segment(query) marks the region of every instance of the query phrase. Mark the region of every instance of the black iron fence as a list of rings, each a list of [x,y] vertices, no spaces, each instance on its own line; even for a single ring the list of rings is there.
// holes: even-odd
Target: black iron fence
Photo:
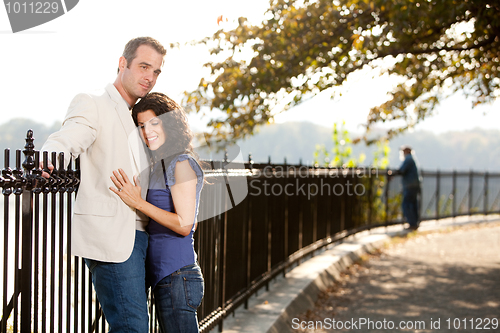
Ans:
[[[290,267],[319,249],[356,232],[380,226],[402,223],[400,179],[390,171],[371,168],[342,169],[280,164],[254,164],[250,160],[237,170],[230,162],[212,162],[207,171],[208,184],[203,190],[200,208],[204,215],[195,234],[195,245],[206,286],[205,297],[199,310],[200,328],[205,332],[217,326],[222,329],[223,319],[241,305],[246,306],[249,297],[262,287],[267,287],[271,279],[279,274],[285,274]],[[33,133],[29,130],[24,149],[15,151],[15,168],[10,167],[11,151],[5,150],[5,165],[0,174],[4,214],[2,269],[2,313],[0,325],[0,332],[106,332],[107,326],[94,294],[90,275],[82,259],[71,255],[71,229],[72,207],[79,180],[78,164],[73,162],[66,169],[63,164],[63,157],[34,151]],[[423,181],[420,209],[422,220],[464,215],[500,213],[500,173],[422,171]],[[50,158],[56,168],[49,179],[41,178],[42,170],[38,167],[40,158],[46,161]],[[154,299],[150,299],[150,332],[157,332]]]

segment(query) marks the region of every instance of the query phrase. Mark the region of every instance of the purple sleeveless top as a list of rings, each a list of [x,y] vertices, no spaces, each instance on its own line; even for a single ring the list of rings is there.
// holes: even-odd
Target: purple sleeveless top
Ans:
[[[175,213],[170,187],[175,184],[175,171],[176,163],[181,161],[188,160],[197,177],[196,192],[196,207],[195,216],[191,233],[187,236],[180,235],[175,232],[151,219],[146,230],[149,234],[149,241],[146,264],[148,284],[154,289],[159,281],[182,267],[195,263],[197,259],[197,255],[194,249],[194,242],[193,235],[195,227],[195,223],[198,212],[199,202],[204,176],[201,168],[194,158],[186,154],[182,154],[175,157],[168,166],[164,165],[160,162],[156,163],[150,178],[150,182],[147,197],[148,202],[164,210]]]

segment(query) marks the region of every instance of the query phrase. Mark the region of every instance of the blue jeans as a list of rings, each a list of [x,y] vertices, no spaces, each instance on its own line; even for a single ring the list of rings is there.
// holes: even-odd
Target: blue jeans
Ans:
[[[411,187],[403,190],[403,200],[402,204],[403,214],[410,226],[414,227],[418,227],[419,222],[419,210],[418,199],[419,189]]]
[[[116,263],[102,262],[90,259],[85,259],[86,264],[92,274],[92,281],[99,301],[110,328],[109,333],[135,332],[140,333],[147,333],[149,328],[149,324],[145,271],[145,261],[148,243],[148,234],[142,231],[136,231],[135,243],[133,251],[129,259],[122,263]]]
[[[199,332],[197,316],[197,310],[203,298],[204,290],[204,281],[200,267],[196,263],[185,266],[164,278],[158,283],[154,290],[155,303],[157,315],[162,333],[188,333]]]

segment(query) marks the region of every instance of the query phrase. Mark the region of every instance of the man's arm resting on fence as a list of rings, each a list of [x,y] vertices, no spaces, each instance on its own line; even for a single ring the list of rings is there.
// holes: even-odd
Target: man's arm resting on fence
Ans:
[[[92,97],[86,94],[80,94],[75,97],[71,103],[64,121],[60,130],[50,135],[40,151],[48,151],[50,159],[50,152],[64,153],[64,164],[67,168],[71,157],[75,158],[88,149],[95,140],[97,133],[98,116],[97,107]],[[51,172],[53,168],[49,160],[48,167]],[[50,176],[45,172],[41,175],[47,178]],[[41,161],[40,166],[43,170],[43,161]]]

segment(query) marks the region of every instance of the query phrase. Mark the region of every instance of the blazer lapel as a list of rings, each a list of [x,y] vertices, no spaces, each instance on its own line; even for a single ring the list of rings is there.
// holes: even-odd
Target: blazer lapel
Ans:
[[[127,135],[128,143],[132,156],[131,160],[134,173],[139,174],[141,184],[147,184],[149,180],[149,177],[144,177],[145,174],[149,176],[149,172],[142,172],[149,169],[148,157],[138,129],[133,122],[130,111],[128,108],[126,103],[113,85],[109,84],[106,88],[112,100],[116,103],[115,108],[121,123]]]
[[[106,88],[111,100],[115,103],[115,110],[118,115],[122,125],[127,134],[128,134],[135,130],[135,126],[131,117],[131,115],[126,103],[117,90],[111,83]]]

